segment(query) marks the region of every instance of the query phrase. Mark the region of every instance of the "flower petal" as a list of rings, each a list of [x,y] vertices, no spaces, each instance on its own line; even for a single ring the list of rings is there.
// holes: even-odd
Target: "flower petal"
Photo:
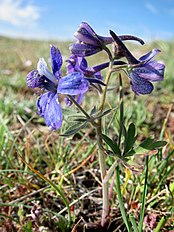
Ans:
[[[145,95],[143,94],[149,94],[153,91],[154,87],[153,87],[152,83],[140,77],[135,73],[132,71],[130,74],[132,89],[137,95],[141,94]]]
[[[52,94],[51,92],[47,92],[41,95],[40,96],[37,102],[37,105],[38,109],[37,114],[41,116],[42,117],[44,117],[47,105],[48,104],[49,104],[51,98],[52,100]]]
[[[60,50],[53,45],[51,45],[50,51],[50,55],[52,67],[53,73],[55,76],[56,72],[57,72],[59,71],[61,67],[63,62],[62,60],[62,56]]]
[[[139,58],[139,61],[142,62],[144,61],[149,62],[154,56],[160,52],[160,50],[158,49],[153,49],[153,50],[144,55]]]
[[[162,81],[164,78],[164,73],[165,65],[157,62],[155,61],[151,61],[139,67],[133,69],[133,71],[139,75],[140,77],[150,81]]]
[[[38,72],[41,76],[45,76],[46,77],[51,81],[56,84],[57,82],[57,81],[54,75],[50,72],[44,59],[45,58],[40,58],[37,64],[37,68]]]
[[[46,124],[49,128],[51,130],[57,130],[61,127],[63,118],[62,111],[59,103],[57,94],[55,94],[52,98],[48,105],[47,106],[45,113],[45,116],[44,116]]]
[[[75,55],[80,57],[89,56],[94,54],[102,50],[102,48],[94,45],[87,44],[75,43],[77,44],[72,44],[70,45],[70,49],[71,53]]]
[[[68,75],[60,79],[59,82],[57,90],[58,93],[72,95],[77,95],[83,93],[85,93],[88,89],[89,84],[87,80],[85,79],[83,74],[79,72],[75,72],[73,73]]]
[[[40,76],[37,70],[32,70],[32,71],[28,73],[26,78],[27,86],[30,88],[35,88],[39,87],[43,85],[44,81],[45,78],[42,76]]]
[[[58,101],[58,97],[57,94],[51,93],[52,92],[47,92],[40,96],[40,97],[38,100],[37,104],[40,116],[44,118],[45,120],[46,125],[51,129],[49,130],[56,130],[60,128],[62,123],[62,111],[60,105]]]
[[[82,22],[77,30],[78,31],[74,33],[74,35],[79,41],[89,44],[97,46],[100,46],[100,42],[96,35],[95,31],[94,31],[88,23],[84,22]]]

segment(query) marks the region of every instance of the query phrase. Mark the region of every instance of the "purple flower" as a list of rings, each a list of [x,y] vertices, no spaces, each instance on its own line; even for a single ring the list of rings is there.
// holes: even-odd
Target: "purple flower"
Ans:
[[[110,44],[114,41],[112,37],[107,37],[101,36],[95,33],[95,32],[88,23],[84,22],[82,22],[77,30],[74,35],[78,40],[79,41],[75,44],[70,45],[70,49],[71,53],[76,55],[80,57],[89,56],[94,54],[102,50],[106,45]],[[144,44],[144,42],[140,39],[138,37],[126,35],[123,35],[118,37],[122,40],[136,40],[140,42],[142,44]]]
[[[139,65],[138,65],[131,69],[130,73],[129,71],[129,76],[131,80],[132,89],[137,95],[142,94],[150,94],[153,90],[153,86],[151,82],[162,81],[164,78],[164,73],[165,65],[154,60],[152,60],[155,55],[161,51],[157,49],[154,49],[145,55],[139,58]]]
[[[80,72],[74,72],[63,77],[62,77],[60,69],[62,65],[62,57],[59,49],[52,45],[50,49],[50,53],[52,69],[52,73],[50,72],[44,59],[43,58],[39,59],[37,66],[37,70],[31,71],[27,76],[27,83],[28,87],[33,88],[40,88],[44,91],[40,96],[37,102],[38,112],[37,112],[40,116],[44,118],[47,126],[52,130],[56,130],[60,128],[62,124],[63,117],[62,112],[58,98],[58,94],[63,94],[70,95],[74,96],[84,94],[88,89],[89,83]]]
[[[68,63],[66,67],[67,68],[67,72],[69,75],[77,72],[80,75],[84,76],[85,79],[91,84],[95,87],[95,84],[104,85],[106,85],[102,82],[102,78],[100,70],[104,69],[104,68],[108,67],[108,63],[103,65],[96,66],[89,68],[87,63],[86,59],[82,57],[78,57],[75,55],[71,55],[67,62]],[[76,97],[76,100],[80,105],[82,101],[84,96],[84,93]],[[67,106],[70,106],[72,103],[70,99],[66,97],[65,100]],[[75,96],[74,97],[75,99]]]
[[[154,49],[137,60],[131,53],[117,35],[112,31],[109,32],[112,36],[119,50],[123,57],[126,57],[127,60],[130,65],[130,69],[128,72],[129,76],[131,80],[132,89],[137,95],[142,94],[150,94],[153,90],[153,86],[151,82],[160,81],[164,80],[164,73],[165,65],[158,62],[154,60],[152,60],[155,55],[161,51],[157,49]]]
[[[89,83],[98,90],[101,91],[101,85],[105,85],[102,81],[103,77],[101,75],[101,71],[109,66],[109,62],[103,63],[102,64],[90,67],[88,67],[88,65],[87,60],[83,57],[79,57],[75,55],[72,54],[68,60],[67,59],[67,63],[68,63],[66,67],[67,69],[67,73],[70,74],[76,72],[78,72],[82,74],[86,80],[88,80]],[[76,100],[80,105],[84,97],[83,96],[84,94],[82,94],[78,96]],[[115,60],[114,65],[122,65],[126,63],[122,61],[121,61],[116,61]],[[66,98],[65,99],[66,103],[69,107],[72,104],[70,99]]]

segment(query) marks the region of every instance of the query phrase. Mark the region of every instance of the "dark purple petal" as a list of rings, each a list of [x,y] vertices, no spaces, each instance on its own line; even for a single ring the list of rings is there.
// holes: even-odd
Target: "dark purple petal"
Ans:
[[[78,57],[78,61],[80,68],[82,71],[86,70],[86,69],[88,66],[87,60],[83,57],[80,59],[80,57]]]
[[[98,38],[97,37],[96,33],[94,31],[90,26],[88,23],[84,22],[82,22],[77,30],[77,32],[75,32],[74,36],[81,42],[83,42],[87,44],[95,45],[96,46],[100,46],[100,42]]]
[[[144,61],[149,62],[154,56],[160,52],[160,50],[158,49],[154,49],[151,51],[139,58],[139,61],[142,62]]]
[[[47,102],[47,104],[44,117],[45,118],[45,122],[47,126],[48,126],[50,130],[57,130],[61,127],[62,123],[62,121],[63,117],[61,108],[59,103],[57,94],[52,94],[52,100],[51,98],[48,104]]]
[[[140,38],[135,36],[129,35],[122,35],[118,36],[121,41],[130,40],[138,41],[142,46],[144,43],[144,41]]]
[[[153,87],[152,83],[140,77],[135,73],[132,71],[130,74],[132,89],[137,95],[141,94],[146,95],[144,94],[149,94],[153,91]]]
[[[86,70],[83,70],[84,75],[88,77],[95,75],[96,77],[96,73],[98,75],[97,73],[101,71],[109,66],[109,62],[105,62],[107,63],[102,63],[102,64],[86,68]],[[126,64],[125,62],[121,61],[114,61],[114,65],[120,65],[118,66]]]
[[[58,93],[70,95],[77,95],[83,93],[84,93],[88,90],[89,82],[85,79],[83,74],[79,72],[75,72],[73,73],[68,75],[60,79],[59,82],[57,90]]]
[[[53,74],[56,74],[56,72],[60,73],[57,71],[59,71],[62,65],[62,56],[59,49],[57,48],[53,45],[51,45],[50,52],[51,63],[52,65]]]
[[[140,94],[144,95],[149,94],[153,91],[154,88],[152,84],[148,81],[144,82],[146,83],[139,84],[131,82],[132,87],[132,91],[133,90],[135,94],[139,95]]]
[[[60,105],[58,101],[58,97],[57,94],[51,93],[52,92],[49,92],[42,94],[38,100],[37,104],[38,108],[38,112],[37,112],[40,116],[44,118],[45,120],[46,125],[52,130],[56,130],[59,129],[62,123],[62,111]]]
[[[75,55],[73,53],[67,61],[68,63],[66,67],[67,69],[67,73],[69,74],[75,72],[80,72],[82,71],[80,67],[80,64],[84,58],[80,57],[78,57]]]
[[[27,86],[30,88],[34,88],[41,87],[43,84],[45,78],[43,76],[39,75],[38,71],[36,70],[32,70],[32,71],[28,73],[26,78]]]
[[[129,35],[122,35],[118,36],[121,41],[130,40],[138,41],[139,43],[143,45],[144,43],[145,42],[141,39],[135,36]],[[103,44],[107,45],[113,43],[111,42],[115,42],[114,41],[112,37],[108,37],[100,36],[98,34],[98,38],[102,41]]]
[[[140,76],[140,77],[150,81],[162,81],[164,78],[164,73],[165,65],[157,62],[155,61],[151,61],[139,67],[134,68],[133,71]]]
[[[89,56],[94,54],[102,50],[102,48],[94,45],[87,44],[75,43],[77,44],[72,44],[70,45],[70,49],[71,53],[77,56],[82,57]]]
[[[52,98],[53,94],[51,92],[47,92],[41,95],[40,96],[37,102],[37,105],[38,109],[37,114],[41,116],[42,117],[44,117],[46,108],[48,103],[49,103]]]

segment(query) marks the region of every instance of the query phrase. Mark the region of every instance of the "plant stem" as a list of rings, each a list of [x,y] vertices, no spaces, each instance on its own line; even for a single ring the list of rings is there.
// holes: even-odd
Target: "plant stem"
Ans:
[[[98,147],[99,149],[99,164],[101,173],[102,187],[102,197],[103,201],[102,210],[102,217],[101,226],[104,227],[106,226],[107,222],[107,217],[109,214],[109,187],[108,180],[105,181],[105,177],[107,173],[106,170],[106,166],[105,155],[103,147],[102,134],[102,119],[101,117],[98,121],[97,126],[95,126],[96,130]],[[107,89],[110,78],[112,73],[112,69],[113,63],[114,62],[110,61],[109,70],[105,80],[105,83],[106,85],[101,96],[100,101],[99,109],[101,113],[103,112],[106,96]]]
[[[68,97],[80,110],[86,117],[86,118],[90,119],[90,117],[88,113],[82,108],[72,96],[68,95]]]
[[[107,91],[108,85],[111,75],[113,71],[112,70],[113,62],[110,62],[108,74],[107,75],[105,81],[106,86],[105,86],[102,94],[100,103],[99,108],[102,113],[104,106],[106,97],[106,93]]]
[[[103,141],[102,143],[101,128],[99,124],[97,128],[96,127],[97,137],[97,142],[99,150],[99,164],[101,173],[102,187],[102,197],[103,201],[102,210],[102,217],[101,226],[104,227],[106,226],[107,221],[107,217],[109,213],[109,194],[108,181],[104,181],[106,174],[106,166],[105,155],[104,150],[102,145]]]
[[[120,106],[120,118],[119,122],[120,124],[119,133],[118,140],[118,144],[120,147],[122,134],[123,129],[124,119],[124,110],[123,95],[123,87],[121,75],[119,72],[119,79],[120,85],[119,90],[120,96],[119,94]]]

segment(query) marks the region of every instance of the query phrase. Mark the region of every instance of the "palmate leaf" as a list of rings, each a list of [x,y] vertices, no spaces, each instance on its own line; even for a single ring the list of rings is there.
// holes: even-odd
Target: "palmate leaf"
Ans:
[[[67,129],[64,133],[65,134],[61,134],[61,136],[67,137],[75,134],[81,130],[82,129],[86,127],[87,123],[86,121],[84,122],[79,122],[74,124]]]
[[[108,144],[111,149],[116,155],[121,156],[121,152],[119,147],[115,141],[113,141],[107,136],[103,134],[102,133],[102,137],[106,143],[107,144]]]

